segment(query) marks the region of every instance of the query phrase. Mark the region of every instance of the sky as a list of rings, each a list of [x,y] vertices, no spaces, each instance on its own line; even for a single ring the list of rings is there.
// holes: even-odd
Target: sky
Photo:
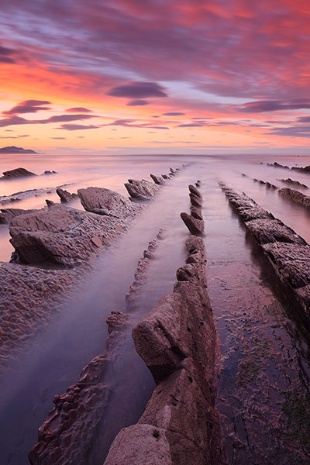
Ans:
[[[0,147],[13,145],[46,153],[179,153],[184,154],[249,153],[264,153],[309,154],[310,120],[310,9],[309,0],[61,0],[1,0],[0,33]]]

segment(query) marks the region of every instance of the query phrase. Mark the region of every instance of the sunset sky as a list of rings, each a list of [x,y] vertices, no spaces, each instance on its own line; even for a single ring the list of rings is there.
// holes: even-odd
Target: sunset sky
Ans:
[[[14,145],[42,152],[155,153],[268,153],[308,154],[310,129],[310,0],[80,0],[11,0],[1,2],[0,27],[0,68],[1,72],[0,133],[0,147]]]

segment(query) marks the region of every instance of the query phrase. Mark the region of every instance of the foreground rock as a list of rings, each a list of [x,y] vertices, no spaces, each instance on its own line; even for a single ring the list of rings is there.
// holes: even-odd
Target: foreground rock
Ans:
[[[119,219],[103,217],[95,214],[69,208],[59,204],[55,204],[48,208],[14,217],[10,223],[11,242],[16,252],[16,257],[21,263],[43,265],[57,265],[63,267],[71,267],[83,264],[96,256],[99,250],[110,245],[112,241],[127,229],[128,223],[125,219]],[[136,214],[142,207],[136,206]]]
[[[203,243],[200,238],[191,236],[186,244],[189,254],[186,265],[177,271],[178,281],[175,285],[173,293],[161,299],[151,312],[140,321],[132,331],[136,349],[151,371],[158,384],[142,416],[136,425],[123,429],[116,438],[104,465],[115,465],[144,464],[146,455],[149,463],[168,465],[209,464],[223,464],[219,418],[214,406],[216,391],[216,380],[217,340],[210,304],[206,288],[205,271],[205,261]]]
[[[278,192],[282,197],[287,198],[293,201],[298,204],[303,206],[307,208],[310,208],[310,197],[300,192],[293,189],[287,188],[283,188],[278,191]]]
[[[12,219],[17,216],[25,214],[33,213],[37,211],[38,210],[32,210],[18,209],[12,208],[10,209],[1,209],[0,212],[0,224],[9,224]]]
[[[222,184],[221,186],[229,200],[243,220],[245,224],[262,247],[264,252],[269,259],[278,277],[288,291],[290,297],[293,301],[297,310],[298,316],[292,304],[292,316],[302,321],[302,324],[310,331],[310,251],[310,247],[304,239],[298,235],[290,228],[257,205],[255,201],[246,196],[246,194],[239,194]],[[292,191],[289,189],[280,189],[283,191]],[[298,192],[300,196],[305,197],[304,195]]]
[[[61,188],[57,188],[56,191],[56,192],[60,198],[62,203],[69,203],[78,198],[78,195],[74,193],[72,194],[68,192],[68,191]]]
[[[3,176],[1,178],[0,176],[0,180],[10,180],[18,178],[33,176],[36,176],[36,174],[29,171],[24,168],[17,168],[15,169],[3,172]]]
[[[224,463],[219,417],[214,407],[216,394],[218,345],[211,307],[207,291],[204,246],[202,239],[192,235],[186,242],[188,254],[186,265],[177,270],[177,282],[174,287],[173,293],[161,298],[153,310],[140,321],[133,329],[133,337],[137,351],[151,371],[157,386],[138,423],[122,430],[115,439],[104,465],[138,465],[147,463],[165,465],[187,465],[193,463],[197,465],[215,465]]]

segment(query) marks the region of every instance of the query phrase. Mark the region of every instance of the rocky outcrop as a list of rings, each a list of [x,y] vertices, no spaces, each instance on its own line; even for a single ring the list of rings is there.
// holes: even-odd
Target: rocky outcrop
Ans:
[[[109,366],[115,361],[122,349],[125,339],[123,330],[128,324],[128,317],[120,312],[113,312],[107,320],[109,328],[109,336],[106,342],[106,352],[96,357],[85,367],[81,373],[79,382],[67,389],[65,394],[55,396],[53,400],[55,405],[38,432],[38,441],[29,454],[30,465],[70,465],[86,463],[89,449],[97,427],[104,414],[109,402],[112,392],[111,386],[106,383],[105,376]]]
[[[267,189],[272,189],[276,190],[277,188],[278,187],[273,184],[267,181],[268,182],[261,180],[257,180],[259,179],[253,178],[254,182],[257,182],[262,185],[265,185]]]
[[[5,204],[14,202],[26,199],[27,198],[40,196],[44,194],[49,194],[53,191],[52,190],[51,188],[47,188],[43,189],[34,189],[23,191],[18,192],[7,196],[0,196],[0,205],[5,205]]]
[[[308,173],[310,173],[310,165],[303,167],[293,167],[290,169],[297,171]]]
[[[292,316],[301,320],[303,325],[310,331],[310,305],[309,307],[310,296],[309,292],[310,286],[310,247],[304,239],[297,234],[290,228],[257,205],[255,201],[246,196],[246,194],[239,194],[220,183],[221,186],[233,207],[241,217],[249,230],[253,235],[261,246],[265,254],[268,258],[281,282],[289,292],[290,297],[294,301],[297,312],[293,308]],[[290,189],[280,189],[286,191],[290,191]],[[299,195],[304,195],[298,192]]]
[[[279,195],[280,195],[285,198],[287,198],[307,208],[310,208],[310,197],[298,191],[288,188],[283,188],[278,190]]]
[[[36,212],[36,210],[31,210],[17,209],[13,208],[11,209],[1,209],[0,212],[0,224],[9,224],[11,220],[15,217],[20,215],[32,213]]]
[[[98,254],[98,250],[110,245],[114,239],[127,229],[127,223],[125,219],[121,220],[109,217],[104,217],[91,213],[81,211],[55,204],[48,208],[36,211],[32,213],[17,216],[11,220],[10,225],[11,242],[21,263],[44,265],[57,265],[63,267],[71,267],[84,264]]]
[[[78,190],[78,195],[85,210],[91,212],[101,215],[117,218],[125,218],[133,215],[140,211],[142,207],[135,204],[116,192],[103,188],[90,187],[88,188]]]
[[[60,199],[62,203],[68,203],[78,198],[78,195],[74,193],[72,194],[68,192],[68,191],[61,188],[57,188],[56,191],[56,192],[60,198]]]
[[[191,235],[186,242],[188,254],[185,265],[177,270],[177,280],[172,294],[162,297],[152,311],[139,321],[132,332],[136,350],[151,371],[157,385],[138,423],[122,430],[114,440],[104,465],[128,465],[134,463],[138,465],[148,463],[164,465],[187,465],[191,463],[198,465],[218,465],[224,463],[219,417],[214,407],[216,392],[218,345],[211,307],[207,291],[204,246],[202,238]]]
[[[286,178],[288,179],[281,179],[280,181],[287,184],[299,187],[299,188],[308,189],[308,186],[299,182],[300,181],[293,180],[290,178]]]
[[[163,176],[157,176],[153,174],[150,174],[150,176],[157,185],[161,185],[165,184],[165,180],[164,180]]]
[[[189,185],[189,189],[190,193],[189,192],[191,206],[190,207],[191,214],[184,212],[180,214],[181,218],[187,227],[191,234],[196,235],[202,235],[204,231],[204,222],[202,216],[202,208],[203,200],[198,188],[192,185]]]
[[[24,168],[17,168],[15,169],[3,172],[3,176],[1,178],[0,176],[0,180],[10,180],[18,178],[33,176],[36,176],[36,174],[29,171]]]
[[[128,192],[131,199],[136,200],[140,200],[144,201],[147,200],[151,200],[157,192],[160,187],[156,184],[146,180],[137,180],[129,179],[128,182],[124,184]]]
[[[168,465],[187,465],[194,460],[195,464],[223,464],[219,418],[214,406],[216,391],[216,379],[217,339],[209,300],[206,287],[204,247],[201,238],[191,236],[186,243],[188,253],[187,264],[177,271],[177,280],[173,293],[162,298],[150,313],[143,318],[133,329],[133,337],[136,349],[151,371],[158,385],[154,391],[138,424],[122,430],[116,438],[104,465],[129,464],[134,462],[143,465],[147,454],[149,463]],[[121,441],[126,435],[127,441]]]

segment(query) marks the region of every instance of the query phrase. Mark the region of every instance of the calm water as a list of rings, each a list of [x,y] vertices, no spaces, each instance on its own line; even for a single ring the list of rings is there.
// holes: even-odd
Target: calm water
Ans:
[[[160,296],[172,290],[176,270],[185,260],[184,242],[188,234],[179,217],[180,211],[189,211],[188,185],[202,180],[201,190],[204,197],[205,239],[208,262],[208,286],[220,338],[223,359],[219,390],[218,407],[221,413],[228,460],[230,464],[267,463],[290,465],[296,457],[302,465],[303,456],[298,453],[295,439],[283,440],[286,429],[282,406],[286,393],[302,396],[309,385],[309,370],[305,345],[296,332],[294,323],[287,317],[288,308],[256,246],[231,210],[217,182],[222,181],[240,192],[244,192],[310,242],[310,215],[306,210],[282,199],[278,194],[253,181],[253,178],[271,182],[279,187],[286,187],[279,179],[290,177],[310,186],[310,175],[269,167],[265,163],[274,161],[291,166],[305,166],[310,164],[310,157],[192,157],[160,156],[112,157],[88,156],[73,157],[28,155],[21,158],[2,155],[0,162],[1,172],[21,166],[40,175],[46,170],[55,170],[58,174],[0,183],[0,196],[30,189],[50,189],[51,194],[24,199],[9,206],[19,208],[43,208],[46,197],[57,202],[56,187],[62,185],[72,193],[81,187],[95,186],[110,188],[126,196],[124,185],[128,178],[149,179],[149,174],[169,173],[169,168],[191,163],[168,183],[126,235],[112,248],[100,257],[93,275],[85,279],[84,287],[76,290],[76,298],[69,297],[64,310],[32,344],[22,360],[14,363],[0,379],[0,463],[4,465],[27,465],[27,453],[36,440],[37,430],[51,408],[53,395],[64,392],[66,387],[77,381],[81,369],[95,355],[102,352],[107,334],[105,320],[112,309],[124,310],[126,293],[134,278],[135,267],[149,241],[154,239],[159,229],[164,227],[165,233],[150,271],[136,318],[150,310]],[[128,387],[130,404],[135,406],[113,420],[113,428],[106,417],[102,431],[109,426],[110,435],[99,431],[88,465],[102,465],[109,444],[118,429],[137,420],[153,387],[150,375],[131,350],[130,363],[135,363],[141,380],[138,386],[123,369],[124,360],[120,365],[118,375]],[[11,251],[8,228],[3,224],[0,228],[1,260],[8,261]],[[110,417],[115,417],[116,406],[110,405]],[[76,201],[75,208],[82,208]]]

